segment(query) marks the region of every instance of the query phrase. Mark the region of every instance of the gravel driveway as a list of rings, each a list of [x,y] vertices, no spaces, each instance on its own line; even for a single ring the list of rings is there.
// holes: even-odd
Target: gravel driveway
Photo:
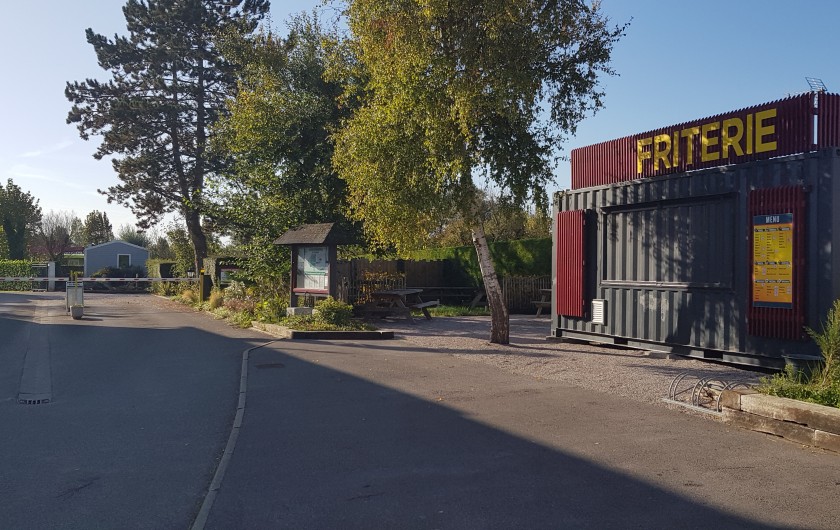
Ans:
[[[510,345],[489,344],[490,317],[436,317],[429,321],[421,318],[415,318],[415,325],[403,320],[377,323],[380,329],[394,331],[398,339],[415,348],[432,349],[498,367],[509,372],[556,381],[621,396],[633,400],[669,406],[661,400],[667,396],[671,383],[677,375],[687,372],[695,381],[699,378],[713,378],[727,382],[757,383],[763,373],[687,358],[663,359],[651,357],[641,350],[586,344],[572,344],[547,341],[551,325],[549,318],[523,315],[510,315]]]

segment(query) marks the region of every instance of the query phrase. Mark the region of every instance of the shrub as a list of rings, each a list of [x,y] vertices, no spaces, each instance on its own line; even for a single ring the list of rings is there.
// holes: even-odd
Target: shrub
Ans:
[[[840,407],[840,300],[836,300],[829,311],[820,331],[807,328],[808,333],[819,347],[823,355],[824,362],[821,368],[817,368],[806,378],[792,366],[787,366],[784,372],[770,377],[762,378],[758,390],[766,394],[800,400],[835,407]]]
[[[145,269],[141,266],[131,266],[126,268],[106,267],[95,272],[90,277],[105,278],[124,278],[145,277]]]
[[[187,289],[183,290],[177,298],[182,302],[189,305],[195,306],[198,302],[198,295],[192,287]]]
[[[287,304],[285,300],[275,296],[264,299],[257,304],[254,311],[257,319],[262,322],[273,323],[277,323],[285,316]]]
[[[207,302],[208,309],[211,311],[223,306],[224,300],[224,294],[222,290],[214,286],[211,290],[209,298]]]
[[[0,277],[23,277],[32,275],[32,262],[23,260],[0,260]],[[31,283],[27,281],[25,282],[0,282],[0,291],[29,291],[31,288]],[[0,233],[1,238],[3,233]]]
[[[816,371],[811,381],[824,388],[835,382],[840,382],[840,336],[840,299],[834,301],[832,308],[828,311],[826,321],[822,324],[822,328],[819,332],[807,327],[807,332],[819,347],[823,355],[824,363],[821,370]]]
[[[315,305],[314,320],[327,324],[340,327],[349,325],[353,315],[353,310],[352,306],[328,296],[326,299],[317,302]]]

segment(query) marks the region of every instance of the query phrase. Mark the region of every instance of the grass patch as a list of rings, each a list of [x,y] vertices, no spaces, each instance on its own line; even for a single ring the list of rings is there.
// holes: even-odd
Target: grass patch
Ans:
[[[287,316],[279,319],[279,324],[294,330],[303,331],[375,331],[375,327],[361,320],[352,318],[353,310],[352,306],[329,297],[316,303],[315,310],[312,315]]]
[[[432,316],[443,317],[474,316],[490,316],[490,310],[486,307],[479,307],[471,308],[467,306],[459,306],[439,305],[439,306],[427,308]]]
[[[312,316],[291,316],[280,319],[279,324],[294,330],[301,331],[375,331],[377,328],[363,321],[352,319],[341,324],[336,324],[324,321]]]

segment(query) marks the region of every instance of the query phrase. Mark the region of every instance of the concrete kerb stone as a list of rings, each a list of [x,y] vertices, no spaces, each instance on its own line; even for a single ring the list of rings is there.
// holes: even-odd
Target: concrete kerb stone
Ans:
[[[203,530],[207,522],[211,509],[221,485],[227,468],[233,455],[238,438],[244,416],[247,392],[247,384],[248,364],[250,352],[276,342],[272,340],[263,344],[246,349],[242,354],[239,396],[236,412],[229,437],[222,455],[200,509],[192,525],[190,530]]]
[[[723,390],[720,402],[724,420],[737,426],[782,437],[803,444],[830,450],[840,453],[840,409],[779,397],[760,394],[753,390],[739,390]]]
[[[295,340],[386,340],[394,338],[394,331],[306,331],[294,330],[284,326],[253,321],[252,325],[254,328],[279,338]]]

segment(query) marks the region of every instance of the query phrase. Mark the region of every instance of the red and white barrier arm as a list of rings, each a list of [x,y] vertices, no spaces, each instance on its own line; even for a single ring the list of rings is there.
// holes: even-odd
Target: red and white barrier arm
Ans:
[[[81,282],[193,282],[198,280],[198,278],[78,278],[74,281]],[[0,277],[0,282],[38,281],[54,281],[65,282],[72,280],[68,277],[57,277],[53,278],[45,277]]]

